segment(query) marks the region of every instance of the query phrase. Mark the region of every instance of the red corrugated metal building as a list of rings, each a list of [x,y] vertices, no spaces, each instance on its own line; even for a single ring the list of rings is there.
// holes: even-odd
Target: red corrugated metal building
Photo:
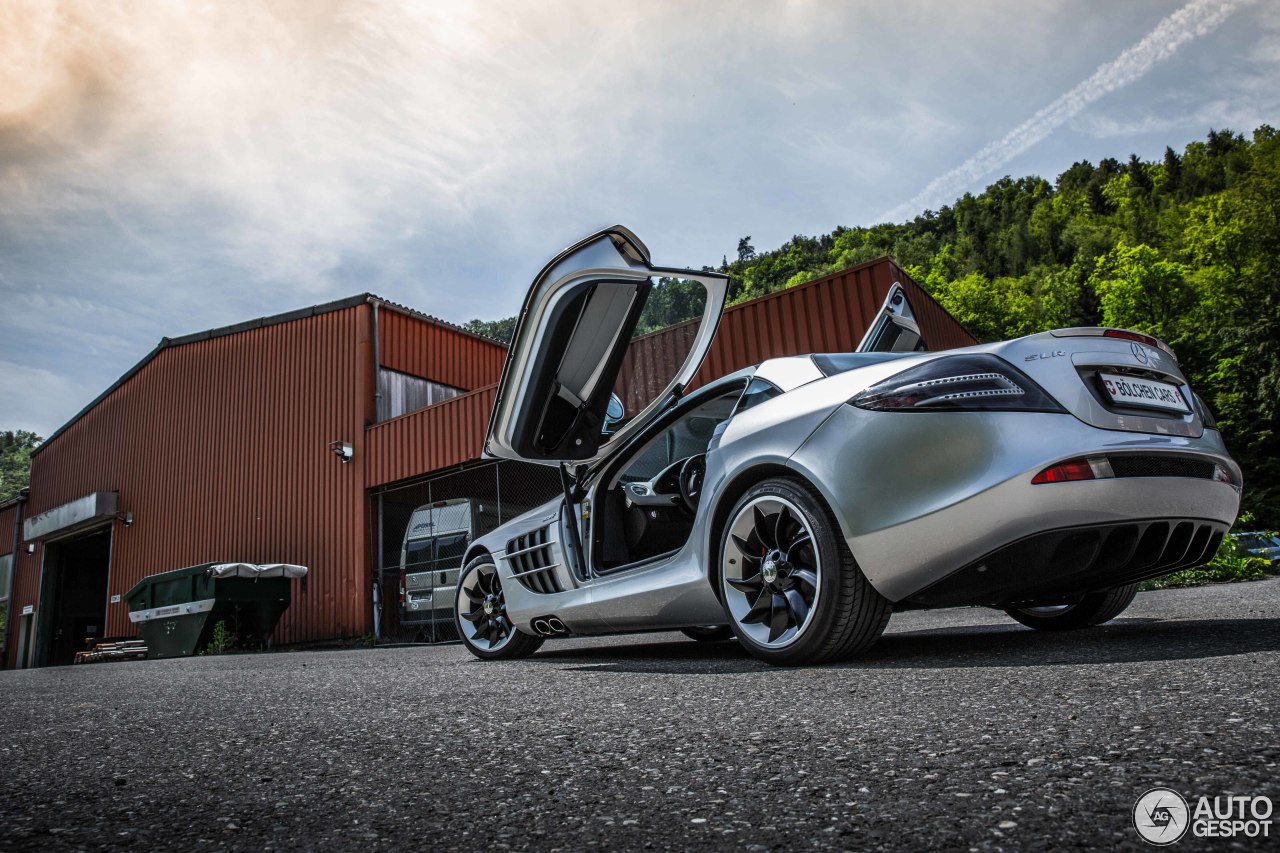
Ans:
[[[86,636],[123,637],[134,633],[122,595],[147,574],[215,560],[298,563],[311,568],[274,635],[277,643],[296,643],[366,635],[374,629],[371,585],[393,561],[400,531],[386,523],[384,496],[399,489],[406,507],[432,493],[413,486],[449,469],[456,491],[472,481],[458,471],[476,465],[505,350],[501,344],[367,294],[305,310],[162,342],[156,349],[41,446],[33,456],[29,500],[0,507],[0,556],[9,552],[17,529],[6,646],[8,666],[67,661]],[[924,338],[932,350],[967,345],[975,341],[892,262],[883,258],[726,310],[699,382],[773,356],[853,349],[896,280],[908,289]],[[524,496],[508,471],[506,500],[543,498],[548,483],[530,470]],[[682,332],[676,327],[649,336],[655,353]]]

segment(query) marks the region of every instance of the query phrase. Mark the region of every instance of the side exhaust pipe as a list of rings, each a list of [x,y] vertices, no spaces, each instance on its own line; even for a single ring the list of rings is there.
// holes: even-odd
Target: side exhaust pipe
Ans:
[[[560,618],[555,616],[547,616],[533,619],[531,623],[532,629],[541,636],[548,637],[561,636],[571,634],[570,630]]]

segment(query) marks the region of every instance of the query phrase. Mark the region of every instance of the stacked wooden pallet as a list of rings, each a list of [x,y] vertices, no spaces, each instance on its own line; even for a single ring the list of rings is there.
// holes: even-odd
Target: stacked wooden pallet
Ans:
[[[95,645],[92,649],[75,653],[74,664],[91,663],[123,660],[140,659],[147,657],[147,647],[145,641],[136,639],[114,642],[106,642]]]

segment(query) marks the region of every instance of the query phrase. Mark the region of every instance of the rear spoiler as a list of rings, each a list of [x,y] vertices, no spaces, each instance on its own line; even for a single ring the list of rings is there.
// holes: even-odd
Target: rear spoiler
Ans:
[[[1083,337],[1094,336],[1123,339],[1141,343],[1161,350],[1177,361],[1177,356],[1173,349],[1163,342],[1152,336],[1128,330],[1106,327],[1076,327],[1072,328],[1051,330],[1050,334],[1056,337]]]

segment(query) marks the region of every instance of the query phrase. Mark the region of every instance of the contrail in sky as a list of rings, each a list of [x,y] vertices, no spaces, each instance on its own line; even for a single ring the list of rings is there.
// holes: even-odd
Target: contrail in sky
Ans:
[[[1062,95],[1000,139],[985,146],[958,167],[934,179],[918,194],[905,203],[881,215],[875,222],[898,221],[951,201],[975,182],[1039,142],[1101,97],[1141,78],[1158,62],[1170,57],[1183,45],[1214,30],[1238,9],[1255,0],[1194,0],[1164,19],[1146,36],[1114,60],[1099,67],[1091,76]]]

